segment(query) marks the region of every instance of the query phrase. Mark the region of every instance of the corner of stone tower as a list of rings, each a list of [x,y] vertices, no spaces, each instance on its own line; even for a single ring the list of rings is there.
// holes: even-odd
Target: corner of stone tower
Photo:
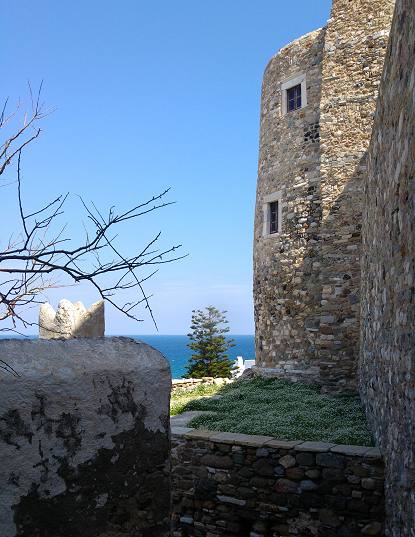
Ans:
[[[348,18],[357,14],[361,17],[361,23],[364,23],[365,19],[364,15],[372,15],[391,16],[395,5],[395,0],[332,0],[331,18],[343,17]]]
[[[272,371],[280,377],[319,383],[329,390],[355,389],[360,317],[359,295],[363,182],[375,108],[393,14],[394,0],[334,0],[330,18],[326,27],[305,35],[282,48],[270,61],[265,72],[262,89],[260,140],[254,240],[254,295],[256,334],[256,356],[259,370]]]

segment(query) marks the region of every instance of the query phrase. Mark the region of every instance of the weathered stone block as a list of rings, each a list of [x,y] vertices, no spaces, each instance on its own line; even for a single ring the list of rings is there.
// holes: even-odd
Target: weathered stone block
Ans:
[[[329,482],[341,482],[344,478],[344,472],[339,468],[324,468],[322,472],[322,477],[324,481]]]
[[[301,466],[313,466],[315,463],[315,457],[312,453],[306,453],[308,452],[303,453],[300,453],[295,456],[297,463]]]
[[[254,471],[260,476],[265,477],[270,477],[274,476],[274,466],[268,461],[266,459],[260,458],[254,462],[253,467]]]
[[[224,456],[213,454],[205,454],[201,459],[201,463],[209,467],[221,469],[227,469],[233,466],[232,458],[226,455]]]
[[[194,488],[194,498],[197,500],[210,500],[214,499],[217,493],[217,484],[214,480],[210,479],[199,479],[195,481]]]
[[[302,441],[287,441],[275,439],[273,439],[265,443],[265,447],[270,447],[276,449],[291,449],[295,446],[302,443]]]
[[[330,449],[331,452],[344,455],[351,456],[361,456],[363,455],[371,452],[371,448],[367,446],[362,446],[340,445],[336,445]]]
[[[0,340],[0,355],[20,376],[2,375],[0,395],[0,536],[5,537],[58,537],[124,535],[138,531],[160,537],[169,535],[170,482],[169,477],[169,418],[170,374],[169,365],[159,352],[146,345],[127,338],[60,340]]]
[[[318,469],[312,468],[312,469],[305,471],[305,475],[311,479],[317,479],[320,475],[320,470]]]
[[[279,464],[285,468],[289,468],[296,465],[296,459],[291,455],[285,455],[279,459]]]
[[[277,493],[289,493],[293,494],[298,492],[299,488],[298,483],[295,482],[287,479],[281,478],[283,479],[278,479],[275,486],[275,489]]]
[[[361,482],[362,488],[363,488],[367,490],[372,490],[376,488],[376,482],[374,479],[370,478],[363,478]]]
[[[321,509],[319,512],[319,518],[322,523],[323,524],[330,527],[337,527],[341,525],[341,523],[338,517],[332,510],[326,509]]]
[[[319,453],[328,452],[331,448],[335,446],[335,444],[313,441],[307,441],[295,446],[294,450],[299,451],[312,452]]]
[[[222,495],[217,496],[218,500],[222,502],[239,506],[245,506],[246,504],[246,500],[236,498]]]
[[[296,481],[299,481],[304,478],[304,471],[302,468],[296,467],[291,467],[286,470],[285,474],[288,479]]]
[[[300,484],[300,490],[305,491],[312,491],[318,489],[318,485],[314,482],[311,480],[302,480]]]
[[[316,461],[317,465],[325,467],[336,468],[343,468],[345,465],[345,460],[342,456],[330,453],[319,453],[316,457]]]

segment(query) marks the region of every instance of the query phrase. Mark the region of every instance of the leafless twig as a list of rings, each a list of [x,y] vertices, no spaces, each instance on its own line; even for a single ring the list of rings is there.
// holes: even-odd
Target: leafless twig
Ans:
[[[143,284],[157,272],[153,266],[169,263],[185,257],[176,253],[181,245],[159,248],[160,231],[138,252],[132,254],[121,251],[117,245],[117,230],[125,223],[168,206],[172,202],[165,201],[168,189],[124,211],[118,212],[112,206],[105,215],[92,203],[87,203],[80,197],[80,202],[89,225],[85,225],[85,239],[73,247],[70,237],[66,236],[66,225],[61,226],[57,233],[51,234],[52,224],[56,224],[63,213],[68,194],[62,195],[45,203],[42,207],[29,211],[25,210],[22,191],[22,153],[41,133],[38,123],[46,116],[40,100],[41,88],[34,97],[30,87],[32,112],[19,128],[0,145],[0,177],[14,161],[16,165],[16,204],[21,231],[8,241],[7,247],[0,252],[0,321],[9,321],[0,330],[14,330],[34,324],[28,321],[25,315],[26,308],[44,301],[43,294],[46,290],[61,284],[62,280],[76,283],[87,282],[94,288],[99,296],[129,318],[137,321],[141,320],[137,313],[139,306],[145,306],[155,325],[155,318]],[[13,114],[7,115],[7,100],[0,112],[0,130],[13,119]],[[128,302],[121,301],[121,293],[128,291]],[[0,362],[0,368],[6,369],[7,365]]]

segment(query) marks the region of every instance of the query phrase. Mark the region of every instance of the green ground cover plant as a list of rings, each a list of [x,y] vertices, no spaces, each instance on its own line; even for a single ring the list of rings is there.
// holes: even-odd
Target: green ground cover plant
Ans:
[[[187,410],[199,410],[210,411],[212,413],[200,416],[191,421],[188,426],[219,431],[272,436],[280,439],[330,442],[355,445],[373,445],[373,440],[369,430],[361,403],[357,395],[335,395],[321,394],[318,387],[281,380],[255,378],[248,380],[241,380],[221,388],[216,392],[222,397],[211,399],[205,396],[192,399],[188,393],[189,401],[181,407],[180,413]]]
[[[173,416],[181,413],[188,409],[185,407],[192,401],[196,401],[201,398],[206,398],[210,397],[214,395],[220,390],[222,386],[218,385],[212,385],[202,384],[191,390],[178,390],[172,394],[171,398],[170,409],[170,415]]]

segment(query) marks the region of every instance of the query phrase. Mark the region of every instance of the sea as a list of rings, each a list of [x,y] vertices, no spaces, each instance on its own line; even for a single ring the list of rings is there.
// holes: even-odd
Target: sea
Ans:
[[[189,339],[186,335],[129,335],[128,337],[147,343],[161,352],[169,362],[171,367],[172,378],[176,379],[181,378],[186,372],[186,365],[193,352],[187,346]],[[230,348],[227,353],[230,359],[236,360],[237,356],[241,356],[245,359],[255,359],[254,335],[229,335],[228,338],[233,340],[235,346]],[[9,335],[0,335],[0,338],[17,337]],[[31,339],[36,339],[36,336],[27,336]],[[18,340],[21,337],[17,336]]]
[[[128,336],[144,342],[159,350],[166,358],[170,362],[172,377],[177,379],[182,377],[186,372],[186,365],[193,352],[186,346],[190,339],[184,335],[141,335],[139,336]],[[236,360],[237,356],[241,356],[245,359],[255,359],[254,335],[229,335],[229,338],[234,340],[234,346],[229,349],[227,353],[230,359]]]

